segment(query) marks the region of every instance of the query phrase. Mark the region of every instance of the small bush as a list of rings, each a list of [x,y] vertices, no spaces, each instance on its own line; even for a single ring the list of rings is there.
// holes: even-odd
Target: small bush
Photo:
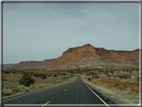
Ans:
[[[127,88],[127,93],[130,94],[132,90],[131,88]]]
[[[47,75],[50,77],[52,76],[52,73]]]
[[[134,92],[139,92],[139,91],[138,87],[135,87],[134,90]]]
[[[7,74],[11,72],[7,70],[3,70],[4,74]]]
[[[45,74],[41,74],[41,78],[44,79],[46,79],[46,75]]]
[[[121,89],[125,88],[121,85],[117,86],[117,87]]]
[[[115,87],[115,85],[114,84],[110,84],[110,86]]]
[[[23,86],[25,85],[22,85],[18,86],[18,87],[17,91],[22,92],[30,91],[30,88]]]
[[[110,77],[110,74],[107,74],[108,77]]]
[[[41,84],[37,87],[42,88],[46,86],[48,85],[45,84]]]
[[[137,81],[139,81],[139,76],[137,76]]]
[[[34,85],[30,85],[30,89],[35,89],[36,87]]]
[[[8,95],[12,95],[13,94],[13,90],[11,89],[3,89],[3,95],[6,95],[4,96]]]
[[[90,78],[87,79],[90,81],[92,81],[92,79]]]
[[[87,73],[86,75],[92,75],[88,73]]]
[[[58,77],[58,75],[56,74],[54,74],[53,77]]]
[[[38,77],[38,72],[34,73],[33,74],[37,79]]]
[[[26,72],[19,81],[19,85],[24,85],[29,87],[29,85],[33,84],[35,81],[36,80],[32,79],[30,75]]]

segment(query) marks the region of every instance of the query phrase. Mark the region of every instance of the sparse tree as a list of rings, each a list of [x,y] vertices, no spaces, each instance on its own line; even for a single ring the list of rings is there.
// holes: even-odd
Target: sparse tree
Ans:
[[[28,86],[32,84],[36,81],[33,79],[32,79],[30,75],[26,72],[25,73],[19,81],[19,85],[24,85],[30,87]]]

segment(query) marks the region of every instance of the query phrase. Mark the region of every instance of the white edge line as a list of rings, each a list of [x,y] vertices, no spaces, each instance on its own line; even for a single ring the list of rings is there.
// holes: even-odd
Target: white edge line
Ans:
[[[83,82],[93,93],[94,94],[104,103],[107,107],[109,107],[109,105],[99,97],[96,93]]]

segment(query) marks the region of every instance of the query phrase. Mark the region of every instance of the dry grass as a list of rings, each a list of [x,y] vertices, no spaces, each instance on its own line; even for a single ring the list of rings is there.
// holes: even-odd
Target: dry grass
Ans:
[[[36,90],[36,86],[34,85],[30,85],[30,87],[29,85],[30,89],[34,90],[35,88]]]
[[[47,86],[47,84],[41,84],[37,86],[40,88],[42,88]]]
[[[25,92],[30,91],[30,88],[28,87],[23,86],[25,85],[20,85],[19,87],[18,85],[18,90],[17,91],[21,92]]]
[[[115,89],[107,86],[110,85],[106,83],[104,84],[99,85],[92,83],[94,82],[88,81],[88,80],[84,78],[83,81],[89,85],[94,87],[98,89],[100,91],[107,94],[107,95],[112,96],[113,96],[112,98],[112,100],[114,96],[115,97],[115,98],[120,100],[121,101],[128,104],[138,104],[139,102],[139,98],[137,95],[129,94],[133,91],[132,90],[131,88],[127,88],[126,90],[122,85],[118,85],[119,89],[124,90],[125,89],[125,91],[116,90],[116,87]],[[136,90],[138,89],[136,88],[135,88]]]
[[[30,76],[35,79],[35,83],[34,84],[29,86],[30,87],[26,87],[23,85],[19,85],[18,79],[19,80],[22,76],[22,74],[18,73],[20,74],[12,74],[14,73],[5,74],[3,73],[3,98],[7,98],[11,96],[18,95],[16,94],[21,94],[26,92],[31,91],[42,88],[49,87],[54,85],[63,83],[71,81],[75,79],[75,77],[70,78],[66,78],[66,76],[56,78],[52,77],[48,77],[45,79],[37,78],[34,76]],[[10,90],[7,90],[8,89]]]
[[[120,85],[116,87],[119,87],[117,88],[123,89],[125,88],[121,85]]]
[[[128,94],[130,94],[132,90],[131,88],[128,88],[126,89]]]
[[[3,89],[3,95],[7,96],[8,95],[12,95],[13,94],[13,90],[11,89]]]
[[[137,87],[135,87],[134,90],[134,92],[139,92],[139,88]]]

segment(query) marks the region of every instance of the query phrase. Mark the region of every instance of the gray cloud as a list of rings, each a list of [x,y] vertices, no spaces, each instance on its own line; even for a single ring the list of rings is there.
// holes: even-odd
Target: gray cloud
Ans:
[[[64,51],[71,47],[81,46],[88,43],[96,47],[103,47],[107,49],[124,50],[133,50],[139,48],[139,3],[8,3],[4,3],[3,8],[3,63],[17,63],[24,60],[41,60],[59,57]]]

